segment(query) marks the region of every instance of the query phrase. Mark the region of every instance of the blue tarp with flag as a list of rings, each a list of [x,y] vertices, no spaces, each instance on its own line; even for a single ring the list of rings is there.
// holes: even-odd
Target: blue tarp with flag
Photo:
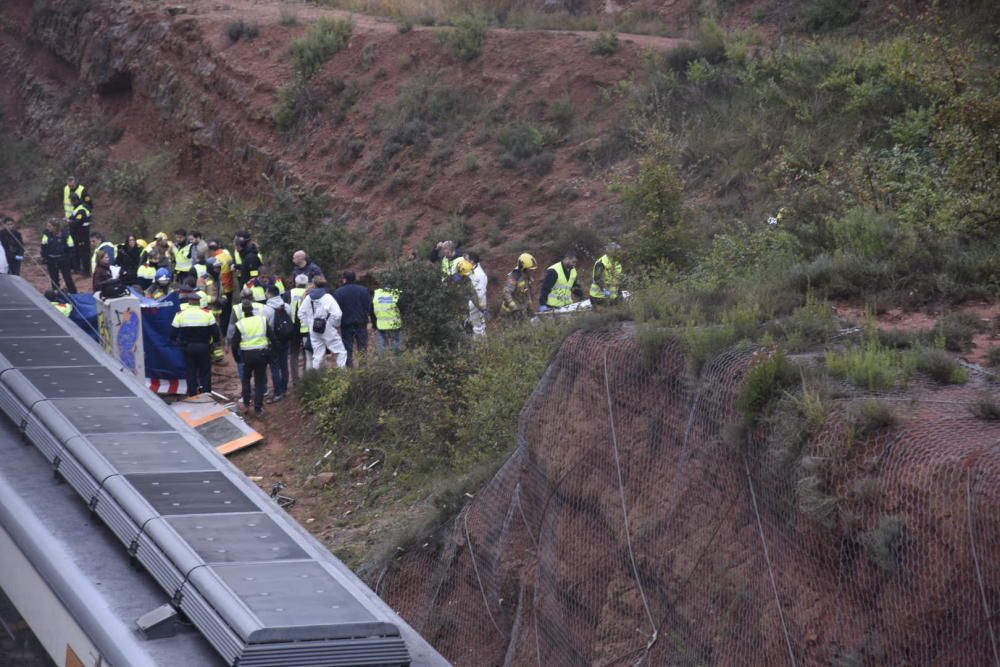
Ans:
[[[185,367],[182,348],[171,344],[170,340],[173,317],[178,312],[180,300],[178,293],[173,293],[159,300],[149,299],[133,289],[133,294],[140,298],[142,317],[143,348],[146,376],[151,379],[168,380],[186,378]],[[86,333],[100,343],[98,313],[99,307],[94,294],[72,294],[71,298],[74,306],[71,317]]]

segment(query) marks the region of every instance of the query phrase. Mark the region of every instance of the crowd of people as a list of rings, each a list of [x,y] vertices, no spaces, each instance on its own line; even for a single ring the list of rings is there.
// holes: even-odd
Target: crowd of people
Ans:
[[[325,272],[304,249],[292,253],[290,283],[275,275],[250,230],[237,231],[229,250],[219,238],[205,238],[199,230],[175,229],[172,237],[161,231],[148,242],[131,233],[117,245],[92,227],[94,200],[87,188],[70,176],[63,190],[64,219],[50,218],[41,236],[41,257],[52,285],[46,296],[63,314],[71,315],[74,274],[90,278],[93,292],[111,295],[128,288],[156,300],[177,292],[182,305],[174,319],[172,340],[184,350],[188,395],[212,390],[212,362],[222,363],[227,346],[237,363],[241,380],[243,407],[262,413],[270,370],[271,402],[281,401],[305,369],[322,369],[330,355],[337,367],[351,367],[369,351],[369,327],[375,328],[375,354],[398,353],[404,348],[404,320],[399,308],[400,290],[395,285],[379,285],[370,275],[363,286],[353,271],[343,271],[336,286],[330,285]],[[518,319],[564,308],[585,297],[577,273],[578,256],[572,251],[544,271],[535,308],[533,282],[539,266],[534,256],[523,252],[504,283],[499,312],[505,318]],[[440,265],[442,280],[460,282],[468,291],[468,327],[474,337],[486,336],[488,276],[475,252],[464,252],[451,240],[438,242],[429,260]],[[595,264],[589,294],[594,309],[610,305],[621,299],[622,272],[619,245],[611,243]],[[6,218],[0,236],[9,273],[18,273],[25,255],[22,237],[14,220]]]

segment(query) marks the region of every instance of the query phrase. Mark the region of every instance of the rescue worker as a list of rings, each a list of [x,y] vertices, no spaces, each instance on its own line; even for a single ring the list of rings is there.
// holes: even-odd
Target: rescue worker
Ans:
[[[90,259],[91,273],[95,270],[97,266],[98,253],[104,251],[109,257],[111,264],[115,264],[116,252],[114,244],[106,240],[104,236],[99,232],[95,230],[90,232],[89,241],[92,252]]]
[[[289,311],[296,328],[296,334],[291,338],[289,346],[290,368],[290,380],[293,385],[299,382],[299,366],[303,352],[305,352],[307,347],[305,343],[309,335],[309,331],[299,316],[299,308],[308,291],[308,287],[310,280],[305,273],[301,273],[294,278],[294,286],[289,293]],[[309,356],[307,352],[304,368],[308,368],[310,363]]]
[[[388,348],[396,355],[403,350],[402,318],[399,306],[400,292],[389,285],[381,285],[374,291],[373,300],[373,317],[375,321],[376,335],[376,354],[381,357]]]
[[[241,229],[237,234],[234,240],[235,251],[234,256],[234,267],[238,273],[240,287],[244,286],[251,280],[259,275],[259,268],[264,262],[263,254],[257,245],[252,239],[250,232]]]
[[[228,328],[234,303],[235,285],[235,278],[233,270],[233,258],[229,251],[222,247],[218,239],[209,239],[208,244],[209,254],[217,263],[221,294],[225,297],[219,319],[220,327],[225,332]]]
[[[616,257],[620,249],[620,245],[613,242],[608,244],[606,251],[595,263],[593,270],[592,283],[590,289],[590,298],[592,306],[595,310],[619,303],[621,298],[622,267]]]
[[[501,313],[505,316],[516,318],[528,318],[533,314],[532,295],[532,275],[538,266],[536,259],[530,253],[522,253],[518,258],[516,267],[508,274],[503,291]]]
[[[456,247],[454,242],[450,240],[446,240],[438,243],[435,249],[435,255],[440,261],[441,272],[445,279],[455,274],[458,262],[463,257],[456,253]]]
[[[488,314],[487,294],[488,282],[488,277],[480,263],[480,256],[476,253],[468,253],[464,260],[473,264],[473,269],[470,275],[470,281],[474,295],[469,304],[470,315],[469,319],[474,336],[486,336],[486,321]]]
[[[197,282],[208,298],[207,306],[219,324],[221,332],[223,330],[222,317],[225,308],[228,304],[228,299],[222,291],[222,285],[219,278],[220,266],[215,257],[209,256],[206,261],[206,274]],[[212,357],[214,362],[221,364],[224,360],[224,348],[220,345],[213,346]]]
[[[314,281],[314,287],[299,307],[299,319],[308,327],[312,354],[312,369],[321,370],[327,351],[335,355],[336,365],[341,368],[346,367],[347,353],[337,329],[341,320],[342,312],[334,297],[328,292],[326,279],[318,276]]]
[[[150,289],[156,280],[157,267],[155,263],[156,259],[154,255],[148,254],[142,255],[145,261],[138,268],[136,274],[136,280],[135,284],[144,292]]]
[[[353,368],[354,353],[363,358],[366,354],[368,347],[368,327],[373,305],[371,291],[366,287],[357,283],[356,274],[352,271],[345,271],[342,276],[341,285],[332,294],[342,312],[341,325],[341,336],[347,352],[346,365]]]
[[[69,175],[63,191],[64,209],[64,217],[68,219],[72,217],[76,205],[72,201],[72,196],[76,195],[78,202],[81,202],[92,210],[93,206],[93,199],[85,187],[76,180],[75,176]]]
[[[96,293],[100,292],[104,284],[113,279],[114,275],[112,270],[111,261],[111,257],[103,250],[99,250],[95,258],[96,262],[92,280],[92,291]]]
[[[241,377],[243,410],[248,412],[252,396],[255,415],[260,416],[263,412],[263,401],[266,388],[266,380],[269,361],[269,350],[271,333],[265,315],[254,313],[254,303],[249,299],[244,299],[239,310],[241,314],[239,321],[235,325],[235,330],[231,342],[231,347],[234,358],[244,368]]]
[[[293,280],[300,275],[306,275],[309,282],[318,276],[324,275],[322,269],[316,264],[310,260],[308,253],[303,250],[299,250],[293,253],[292,260],[293,267],[292,274]]]
[[[174,237],[173,256],[174,272],[179,278],[188,273],[193,269],[192,246],[188,239],[186,229],[180,228],[175,230]]]
[[[0,245],[6,258],[8,266],[8,271],[10,275],[20,275],[20,269],[24,258],[25,252],[22,235],[14,218],[8,216],[3,219],[3,228],[0,232]]]
[[[208,309],[210,302],[210,298],[205,290],[199,288],[198,283],[193,276],[188,275],[182,279],[180,291],[182,295],[180,306],[182,310],[191,306],[183,296],[189,292],[193,292],[198,295],[199,299],[198,307]]]
[[[72,304],[68,303],[65,297],[59,292],[53,289],[45,290],[44,296],[58,311],[67,317],[71,316],[73,309]]]
[[[143,265],[141,258],[142,248],[139,244],[139,239],[133,234],[129,234],[126,238],[125,242],[119,245],[116,250],[114,263],[120,268],[119,277],[123,285],[134,285],[138,284],[138,276],[140,269]],[[152,272],[155,277],[155,267]]]
[[[266,291],[268,287],[273,285],[278,288],[280,295],[286,291],[283,282],[278,278],[272,275],[269,265],[264,264],[259,267],[258,274],[244,285],[251,290],[253,302],[262,303],[266,302],[267,298]]]
[[[573,304],[575,300],[581,299],[583,295],[582,290],[578,282],[576,266],[578,261],[575,251],[567,251],[564,256],[563,260],[552,265],[547,270],[540,291],[540,305],[539,312],[545,312],[551,309],[562,308]]]
[[[74,208],[69,220],[70,227],[69,231],[73,237],[75,250],[75,260],[73,264],[73,269],[85,277],[89,277],[91,273],[91,265],[89,260],[90,236],[90,229],[92,221],[92,216],[90,208],[83,204],[77,195],[73,194],[71,198]]]
[[[213,345],[219,341],[220,335],[218,325],[214,317],[207,309],[200,307],[200,297],[195,290],[182,290],[182,297],[189,307],[180,309],[172,320],[171,343],[183,345],[186,372],[187,396],[193,396],[203,392],[210,393],[212,389],[211,366],[211,352]]]
[[[63,230],[58,219],[49,219],[41,238],[41,256],[46,265],[53,289],[58,290],[60,273],[66,285],[66,291],[71,294],[76,294],[76,287],[72,277],[72,264],[75,259],[75,241],[68,231]]]
[[[170,294],[170,288],[173,278],[171,271],[165,268],[159,268],[156,272],[154,282],[146,291],[145,296],[152,299],[159,300]]]

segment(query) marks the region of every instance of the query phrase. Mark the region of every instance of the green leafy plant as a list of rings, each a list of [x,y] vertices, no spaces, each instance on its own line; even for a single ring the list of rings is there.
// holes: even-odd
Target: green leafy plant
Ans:
[[[845,377],[858,386],[873,390],[890,390],[902,376],[902,360],[899,353],[882,345],[876,337],[868,337],[861,345],[838,352],[828,351],[825,358],[827,370],[833,375]]]
[[[612,32],[601,32],[593,41],[591,47],[591,52],[597,55],[608,56],[612,55],[620,50],[621,44],[616,34]]]
[[[934,348],[927,348],[914,352],[916,369],[930,377],[935,382],[939,384],[962,384],[968,381],[968,371],[960,366],[954,358],[946,351]]]
[[[337,53],[347,46],[353,30],[353,23],[349,20],[344,20],[322,17],[312,26],[304,36],[293,41],[291,51],[295,73],[300,80],[307,80],[313,77],[326,62]]]
[[[488,25],[486,20],[478,16],[465,15],[456,20],[454,29],[442,30],[438,35],[438,41],[452,52],[459,59],[465,61],[471,61],[480,55],[486,40],[488,32]]]

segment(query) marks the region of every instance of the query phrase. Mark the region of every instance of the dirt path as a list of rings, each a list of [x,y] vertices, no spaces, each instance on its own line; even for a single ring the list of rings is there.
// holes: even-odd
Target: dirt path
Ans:
[[[358,30],[377,33],[397,33],[400,21],[392,18],[375,16],[331,8],[322,8],[311,4],[286,2],[262,2],[258,0],[237,0],[223,4],[206,0],[194,0],[180,4],[191,14],[213,21],[231,21],[239,19],[260,23],[279,23],[283,10],[290,11],[302,22],[312,21],[324,16],[351,19]],[[619,39],[644,49],[671,50],[687,40],[649,35],[617,33]],[[582,38],[589,40],[596,39],[600,33],[592,31],[548,30],[519,30],[504,28],[491,28],[490,33],[500,35],[525,34],[542,34]],[[412,26],[414,31],[440,31],[448,26]]]

